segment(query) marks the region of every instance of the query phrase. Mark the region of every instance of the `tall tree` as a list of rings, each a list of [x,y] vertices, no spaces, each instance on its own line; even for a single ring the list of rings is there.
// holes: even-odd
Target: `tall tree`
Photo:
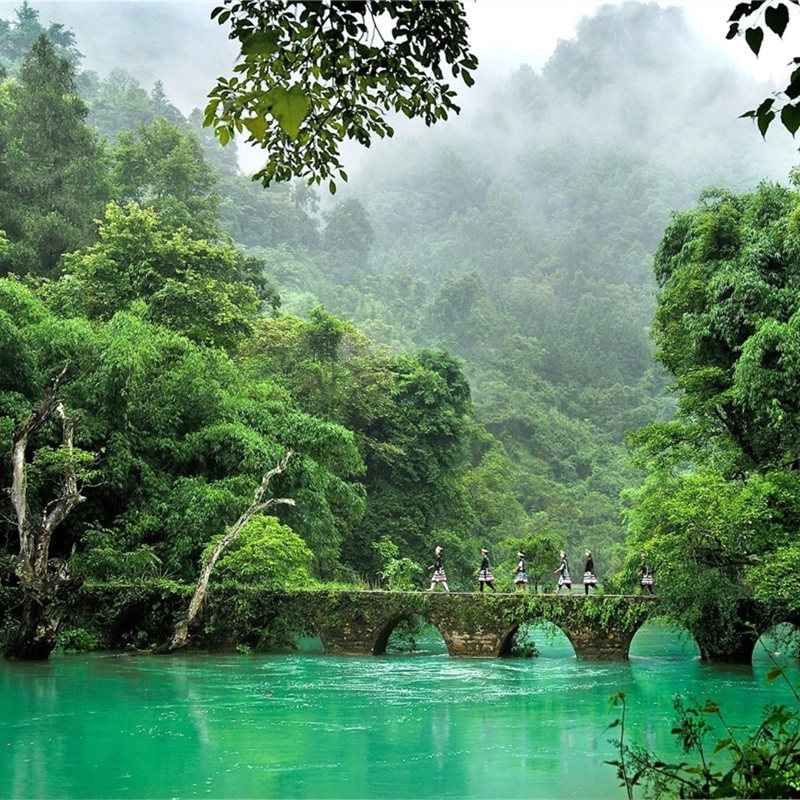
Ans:
[[[93,132],[85,125],[88,109],[78,96],[72,66],[58,55],[48,37],[41,34],[26,57],[17,80],[5,86],[4,106],[6,111],[0,119],[0,226],[6,230],[11,244],[0,265],[0,271],[54,276],[61,254],[89,243],[94,237],[94,224],[109,196],[105,158]]]
[[[723,639],[737,634],[731,626],[739,599],[755,594],[776,610],[798,607],[792,592],[777,585],[773,576],[779,564],[782,575],[800,566],[800,549],[796,538],[800,476],[800,409],[796,389],[800,376],[800,240],[800,191],[764,183],[753,193],[738,195],[716,189],[704,194],[697,209],[676,214],[665,232],[654,262],[660,289],[653,329],[658,358],[674,376],[679,396],[676,420],[647,426],[631,437],[639,461],[649,474],[643,488],[632,495],[629,513],[632,547],[655,562],[657,585],[668,610],[684,619],[700,637],[704,654],[712,654]],[[633,570],[639,557],[632,557],[629,567]]]
[[[201,144],[194,133],[163,117],[159,117],[130,131],[121,132],[111,153],[113,161],[113,174],[117,198],[123,203],[132,202],[155,209],[163,220],[176,228],[182,226],[192,230],[198,237],[214,238],[220,235],[218,224],[219,200],[214,171],[205,159]]]
[[[186,228],[177,228],[163,221],[155,212],[132,203],[124,208],[112,203],[108,207],[99,231],[100,241],[88,248],[68,254],[64,262],[64,275],[52,288],[52,296],[58,306],[67,313],[78,313],[92,318],[109,319],[118,311],[129,309],[136,304],[145,310],[147,319],[179,332],[200,343],[231,348],[249,331],[259,306],[255,288],[238,280],[237,273],[246,266],[242,257],[231,245],[218,245],[194,237]]]
[[[74,438],[79,418],[68,413],[59,395],[59,384],[66,367],[51,382],[38,405],[14,429],[11,451],[12,483],[8,491],[15,514],[18,551],[12,558],[13,571],[23,594],[19,626],[15,636],[5,652],[8,657],[35,660],[46,660],[55,646],[58,627],[69,603],[68,594],[81,583],[70,575],[65,559],[51,558],[51,541],[56,531],[85,498],[80,487],[93,456],[76,449]],[[54,415],[61,420],[60,446],[54,450],[40,449],[34,458],[29,450],[33,439]],[[52,497],[41,507],[34,506],[29,488],[30,473],[34,467],[43,471],[55,487]]]
[[[72,67],[77,68],[83,56],[77,49],[74,33],[60,24],[52,23],[46,28],[39,22],[39,12],[31,6],[28,0],[24,0],[16,10],[15,21],[0,20],[0,66],[5,66],[10,74],[15,75],[19,72],[26,55],[39,36],[45,35],[55,48],[58,55],[66,59]]]

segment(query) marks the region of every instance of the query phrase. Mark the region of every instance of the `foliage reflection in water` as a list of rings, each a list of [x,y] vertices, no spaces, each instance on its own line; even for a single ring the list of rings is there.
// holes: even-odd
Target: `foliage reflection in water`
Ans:
[[[764,680],[768,662],[755,660],[753,667],[712,668],[695,659],[686,640],[677,650],[675,633],[651,624],[635,637],[632,660],[626,664],[577,662],[567,645],[536,640],[543,657],[513,660],[453,660],[442,654],[369,658],[338,658],[309,654],[260,656],[191,654],[162,658],[118,658],[100,655],[55,657],[45,664],[5,663],[0,670],[0,797],[296,797],[300,798],[501,797],[623,797],[612,768],[602,762],[614,757],[607,726],[614,716],[608,697],[622,689],[630,699],[630,735],[661,753],[675,753],[671,735],[672,695],[711,697],[722,703],[734,723],[754,721],[767,700],[788,701],[788,689]]]

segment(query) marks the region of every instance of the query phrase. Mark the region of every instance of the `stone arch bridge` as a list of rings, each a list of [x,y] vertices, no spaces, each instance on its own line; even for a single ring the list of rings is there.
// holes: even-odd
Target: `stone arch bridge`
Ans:
[[[578,658],[586,660],[627,660],[631,642],[636,632],[648,619],[661,616],[658,597],[633,595],[566,595],[364,591],[342,590],[270,591],[266,624],[282,619],[303,620],[307,627],[318,634],[326,652],[334,654],[379,655],[384,654],[391,633],[403,619],[418,616],[435,626],[441,634],[452,657],[493,658],[510,655],[515,633],[526,623],[550,623],[562,630],[572,645]],[[750,662],[758,636],[771,626],[768,622],[759,625],[760,609],[748,602],[739,609],[742,623],[737,625],[734,637],[718,637],[733,642],[724,649],[701,634],[694,636],[704,660],[739,662]],[[798,626],[800,619],[788,621]]]
[[[565,633],[579,658],[590,660],[625,660],[634,634],[647,619],[658,615],[658,598],[645,596],[583,595],[564,596],[524,594],[358,591],[274,591],[271,606],[276,617],[302,618],[319,636],[326,652],[335,654],[380,655],[384,653],[391,633],[403,619],[418,616],[435,626],[441,634],[450,655],[455,657],[492,658],[510,654],[514,636],[522,624],[529,622],[551,622]]]

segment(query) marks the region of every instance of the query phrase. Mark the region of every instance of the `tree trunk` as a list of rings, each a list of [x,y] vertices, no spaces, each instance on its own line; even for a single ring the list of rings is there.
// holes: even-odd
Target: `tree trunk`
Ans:
[[[255,493],[253,502],[215,546],[204,564],[194,593],[186,614],[181,617],[176,624],[171,641],[156,650],[160,654],[168,654],[187,646],[189,639],[189,626],[195,618],[204,600],[212,570],[225,549],[235,540],[249,521],[259,512],[272,505],[280,504],[295,505],[295,500],[288,498],[274,498],[264,499],[270,480],[276,475],[284,471],[293,452],[287,451],[282,460],[271,470],[266,473]]]
[[[53,499],[44,507],[40,519],[34,520],[31,513],[27,491],[27,452],[30,439],[55,412],[62,420],[62,445],[72,456],[74,449],[74,432],[80,418],[68,416],[58,396],[58,385],[66,371],[66,366],[45,391],[42,401],[14,431],[12,443],[12,486],[8,489],[16,517],[20,552],[11,558],[13,569],[24,597],[19,628],[14,640],[5,651],[6,657],[33,660],[46,660],[55,646],[58,628],[68,602],[70,591],[81,584],[68,574],[66,561],[49,558],[51,540],[54,532],[76,506],[85,500],[80,492],[73,459],[68,459]]]
[[[42,605],[31,596],[26,596],[23,605],[19,631],[7,657],[25,660],[47,660],[56,644],[56,636],[64,610],[55,604]]]

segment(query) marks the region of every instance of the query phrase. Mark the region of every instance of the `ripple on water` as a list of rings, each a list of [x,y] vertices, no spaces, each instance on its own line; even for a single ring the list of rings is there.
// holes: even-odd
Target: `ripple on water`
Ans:
[[[767,700],[786,702],[789,690],[763,681],[767,665],[724,670],[689,659],[635,658],[624,664],[582,663],[571,657],[524,660],[454,660],[444,656],[368,658],[287,655],[214,657],[193,654],[174,659],[57,659],[46,669],[0,671],[0,796],[122,797],[281,796],[297,798],[510,797],[620,797],[614,770],[603,763],[615,757],[607,726],[618,713],[610,707],[609,695],[625,690],[630,702],[631,736],[669,756],[673,693],[712,697],[731,710],[733,723],[748,722]]]

